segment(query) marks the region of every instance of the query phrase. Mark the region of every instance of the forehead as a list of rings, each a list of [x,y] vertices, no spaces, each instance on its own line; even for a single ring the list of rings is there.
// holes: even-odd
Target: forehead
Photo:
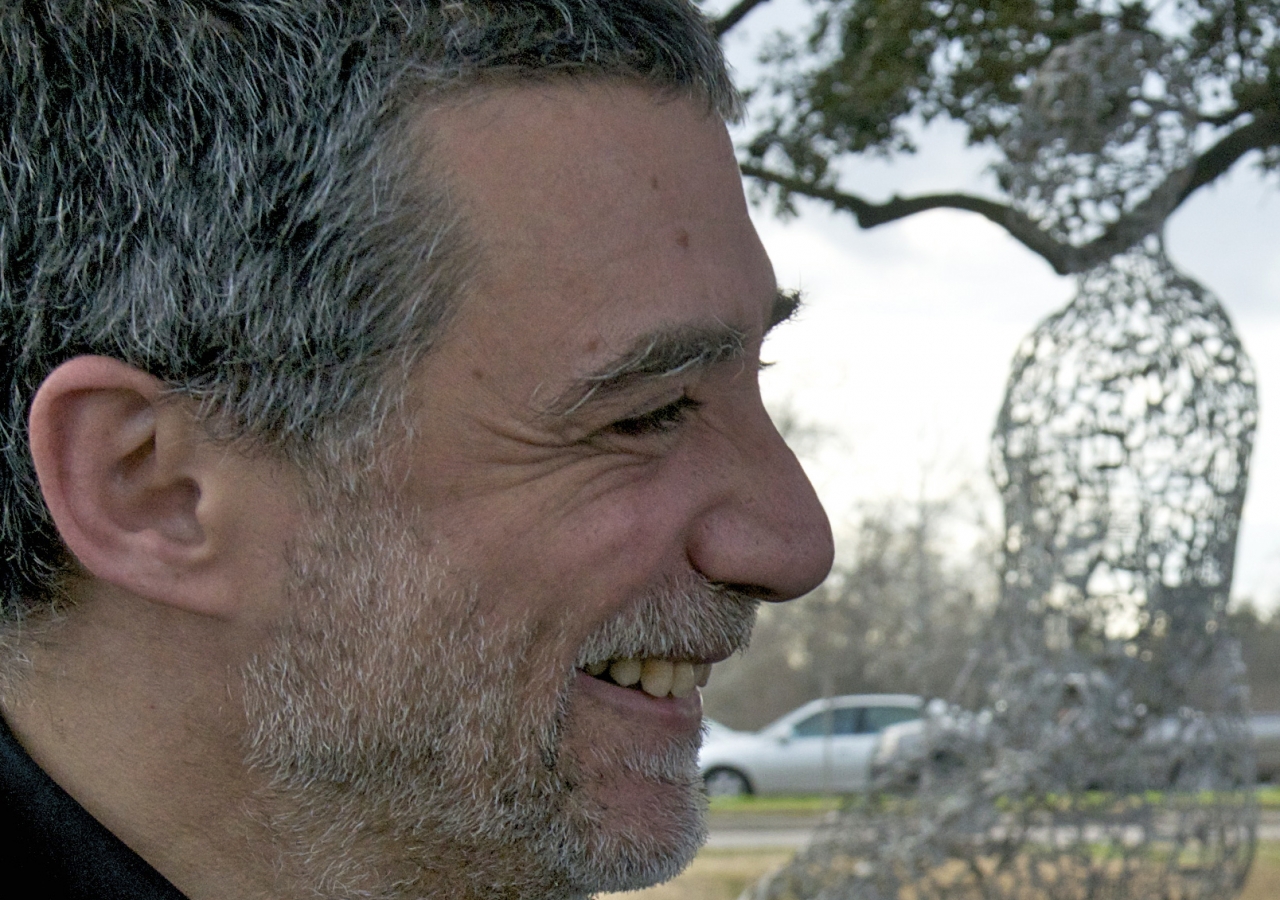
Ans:
[[[719,325],[757,336],[767,327],[776,291],[772,269],[750,221],[730,140],[723,122],[694,97],[661,95],[643,85],[614,81],[568,80],[495,88],[429,113],[424,124],[432,142],[431,165],[442,167],[465,224],[481,253],[474,284],[452,328],[464,332],[483,332],[526,365],[540,351],[553,353],[563,367],[586,371],[650,331]]]

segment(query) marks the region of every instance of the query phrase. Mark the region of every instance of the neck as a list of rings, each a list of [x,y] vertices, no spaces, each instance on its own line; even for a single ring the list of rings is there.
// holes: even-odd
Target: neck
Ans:
[[[239,738],[243,726],[230,675],[234,673],[227,624],[99,590],[86,593],[61,620],[26,625],[9,637],[1,706],[12,729],[31,757],[86,810],[192,899],[262,896],[270,868],[258,848],[267,846],[263,826],[245,813],[255,788],[240,761]]]

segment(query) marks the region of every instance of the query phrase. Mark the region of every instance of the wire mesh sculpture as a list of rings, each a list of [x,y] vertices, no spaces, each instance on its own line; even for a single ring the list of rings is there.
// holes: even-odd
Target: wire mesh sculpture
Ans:
[[[1256,822],[1241,663],[1233,645],[1217,627],[1227,599],[1257,408],[1252,369],[1217,299],[1171,267],[1158,245],[1148,245],[1086,275],[1073,302],[1030,335],[1017,355],[995,436],[995,469],[1007,516],[1002,595],[978,679],[981,714],[935,707],[914,753],[895,760],[869,796],[854,798],[797,859],[755,889],[755,897],[1058,900],[1227,897],[1239,889],[1253,856]]]
[[[993,643],[996,672],[987,696],[995,715],[991,730],[1006,782],[1012,778],[1025,818],[1076,836],[1070,859],[1094,891],[1081,896],[1220,898],[1238,891],[1252,858],[1256,827],[1251,750],[1245,724],[1247,700],[1237,646],[1217,626],[1225,614],[1257,410],[1255,376],[1217,298],[1174,269],[1153,240],[1084,277],[1074,302],[1040,326],[1019,352],[995,433],[993,467],[1005,506],[1004,581]],[[1025,839],[1019,852],[1028,859],[1054,855],[1042,840]]]
[[[1218,299],[1173,267],[1156,236],[1080,277],[1076,298],[1028,337],[1017,354],[993,440],[993,469],[1006,511],[1001,593],[986,649],[967,676],[969,713],[955,705],[933,704],[906,751],[885,755],[875,790],[852,799],[793,861],[743,895],[761,900],[858,898],[862,900],[1218,900],[1239,891],[1253,857],[1257,819],[1242,667],[1236,647],[1219,626],[1227,602],[1257,411],[1253,371]],[[1131,79],[1133,55],[1161,53],[1157,39],[1124,33],[1092,36],[1049,58],[1028,99],[1000,175],[1024,210],[1047,229],[1079,243],[1096,236],[1116,209],[1144,204],[1142,189],[1188,158],[1194,123],[1180,117],[1176,71],[1157,87]],[[1153,92],[1170,101],[1156,111]]]

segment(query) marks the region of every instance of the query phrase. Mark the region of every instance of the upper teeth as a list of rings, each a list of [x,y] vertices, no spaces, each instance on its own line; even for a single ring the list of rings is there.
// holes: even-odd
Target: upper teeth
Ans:
[[[590,663],[584,666],[586,673],[593,676],[599,676],[607,670],[611,679],[620,686],[629,687],[638,684],[642,690],[655,697],[673,696],[680,699],[691,694],[695,686],[706,686],[712,664],[649,658],[642,659],[624,658]]]

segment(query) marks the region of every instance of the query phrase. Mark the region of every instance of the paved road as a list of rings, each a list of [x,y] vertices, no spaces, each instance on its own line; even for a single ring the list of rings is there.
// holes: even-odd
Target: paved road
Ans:
[[[712,816],[710,836],[706,846],[712,848],[745,850],[752,849],[798,849],[806,845],[813,832],[822,821],[816,817],[759,817],[758,821],[748,824],[747,817],[740,816],[732,819],[722,819]],[[1262,812],[1258,832],[1259,839],[1267,841],[1280,841],[1280,810],[1267,810]]]
[[[735,813],[712,813],[710,817],[710,835],[706,846],[715,848],[750,849],[776,848],[797,849],[805,845],[816,828],[828,817],[835,817],[833,812],[814,815],[794,815]]]
[[[743,850],[780,849],[799,849],[806,845],[812,832],[808,830],[793,829],[785,830],[762,830],[712,830],[705,846],[709,848]]]

